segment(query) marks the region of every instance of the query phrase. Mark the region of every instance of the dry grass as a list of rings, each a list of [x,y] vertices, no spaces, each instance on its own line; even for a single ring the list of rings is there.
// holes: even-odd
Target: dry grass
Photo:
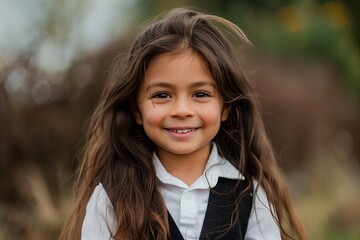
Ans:
[[[47,182],[39,168],[35,166],[21,168],[26,170],[18,172],[15,177],[16,189],[13,190],[18,194],[23,201],[19,203],[7,203],[7,207],[0,212],[0,217],[2,224],[0,224],[0,240],[5,240],[9,239],[18,240],[22,239],[33,240],[41,240],[56,239],[68,208],[69,199],[61,197],[60,201],[55,201],[51,191],[48,186]],[[57,204],[54,202],[60,202]]]
[[[341,143],[341,135],[338,139],[334,139],[334,145],[326,148],[318,149],[316,154],[310,163],[302,173],[306,180],[307,184],[302,193],[295,200],[295,205],[307,228],[310,238],[314,240],[330,239],[360,239],[360,178],[359,174],[360,170],[359,162],[352,158],[352,150],[349,144],[345,144]]]

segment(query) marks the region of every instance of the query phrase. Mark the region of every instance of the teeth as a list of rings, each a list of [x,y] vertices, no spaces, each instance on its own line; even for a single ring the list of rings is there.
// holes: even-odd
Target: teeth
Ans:
[[[184,134],[195,130],[196,129],[183,129],[175,130],[177,129],[173,130],[170,131],[172,131],[180,134]]]

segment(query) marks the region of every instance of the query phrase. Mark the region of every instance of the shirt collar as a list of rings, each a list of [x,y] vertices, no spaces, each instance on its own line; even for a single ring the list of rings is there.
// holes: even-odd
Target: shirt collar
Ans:
[[[231,179],[240,179],[244,180],[245,179],[241,173],[227,160],[219,155],[217,147],[215,143],[212,143],[212,148],[204,171],[202,177],[207,181],[208,185],[212,188],[217,184],[219,176],[220,177]],[[154,151],[153,159],[156,172],[158,179],[163,183],[167,184],[171,184],[187,188],[188,186],[180,180],[176,178],[169,173],[167,171],[162,164],[155,152]]]

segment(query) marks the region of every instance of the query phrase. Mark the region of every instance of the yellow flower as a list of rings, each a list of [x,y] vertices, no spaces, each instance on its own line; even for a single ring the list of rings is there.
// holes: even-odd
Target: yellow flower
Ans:
[[[277,11],[277,15],[280,20],[280,21],[287,31],[292,32],[298,32],[303,28],[305,24],[304,19],[300,11],[300,10],[293,6],[284,6]]]
[[[328,2],[324,4],[323,3],[322,8],[326,14],[329,18],[332,27],[337,28],[343,28],[348,26],[349,24],[348,14],[346,6],[343,3],[339,2]]]

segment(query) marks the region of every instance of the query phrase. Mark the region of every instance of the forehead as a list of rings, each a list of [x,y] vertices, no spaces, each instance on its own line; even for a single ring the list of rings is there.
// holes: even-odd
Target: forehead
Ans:
[[[151,82],[157,81],[161,81],[177,83],[182,82],[206,81],[211,82],[213,85],[215,82],[211,74],[206,61],[199,54],[195,52],[190,50],[186,50],[178,53],[167,53],[159,55],[152,59],[146,69],[145,74],[143,81],[145,85]]]

